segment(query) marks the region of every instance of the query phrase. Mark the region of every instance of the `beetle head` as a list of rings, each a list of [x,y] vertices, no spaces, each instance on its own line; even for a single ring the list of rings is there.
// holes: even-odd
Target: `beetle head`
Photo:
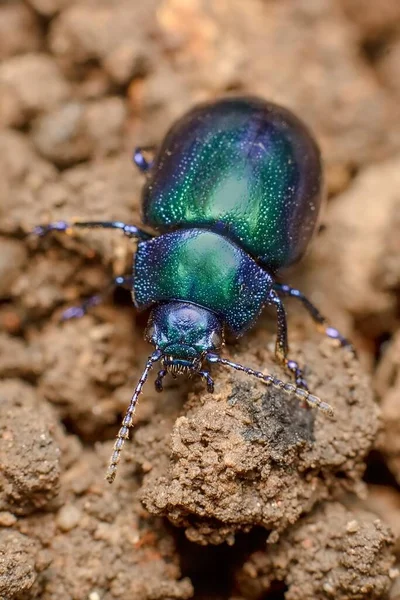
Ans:
[[[158,305],[151,312],[146,332],[146,339],[162,352],[162,363],[165,370],[175,375],[182,373],[192,374],[200,371],[204,357],[209,352],[218,353],[223,345],[223,327],[217,316],[208,310],[190,303],[177,301]]]

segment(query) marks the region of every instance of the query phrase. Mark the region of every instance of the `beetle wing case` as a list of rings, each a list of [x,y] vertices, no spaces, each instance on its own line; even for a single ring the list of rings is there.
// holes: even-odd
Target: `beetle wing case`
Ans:
[[[179,228],[202,227],[223,235],[235,242],[272,273],[295,262],[303,255],[315,229],[323,196],[322,166],[319,148],[305,125],[287,109],[258,98],[226,98],[194,108],[173,125],[162,144],[151,169],[143,193],[143,221],[163,233]]]

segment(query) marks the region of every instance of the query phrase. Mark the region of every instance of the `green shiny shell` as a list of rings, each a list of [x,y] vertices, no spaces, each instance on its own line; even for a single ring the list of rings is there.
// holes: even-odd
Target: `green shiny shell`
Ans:
[[[188,301],[210,310],[222,318],[232,332],[238,335],[249,327],[258,316],[268,297],[272,281],[270,276],[241,248],[227,238],[210,231],[193,228],[171,232],[144,242],[139,243],[134,265],[134,278],[133,291],[135,304],[139,308],[145,308],[161,302],[180,301]]]
[[[315,228],[322,197],[322,175],[320,155],[318,148],[305,126],[289,111],[270,103],[251,98],[229,98],[197,107],[177,122],[168,133],[158,153],[143,192],[144,222],[163,233],[180,227],[204,227],[228,237],[272,271],[297,261],[304,252]]]

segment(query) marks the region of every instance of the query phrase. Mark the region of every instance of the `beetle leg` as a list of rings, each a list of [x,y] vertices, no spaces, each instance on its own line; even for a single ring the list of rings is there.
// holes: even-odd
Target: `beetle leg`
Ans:
[[[309,313],[319,329],[329,337],[337,341],[340,346],[348,348],[355,356],[356,353],[355,349],[353,346],[336,328],[332,327],[328,324],[327,320],[303,293],[299,290],[285,284],[274,283],[274,289],[283,295],[289,297],[297,298]]]
[[[290,373],[294,375],[297,386],[308,389],[306,381],[302,370],[297,362],[288,358],[288,337],[286,312],[283,303],[275,292],[271,291],[269,299],[269,303],[275,306],[277,313],[277,335],[275,349],[275,354],[279,362],[287,368]]]
[[[138,168],[142,173],[146,173],[152,168],[153,164],[153,160],[149,160],[146,158],[146,154],[153,153],[155,149],[148,147],[150,148],[142,148],[138,147],[134,149],[133,157],[133,161]]]
[[[210,393],[213,393],[214,391],[214,382],[209,372],[204,370],[200,371],[198,371],[198,374],[203,378],[206,380],[207,387],[207,391]]]
[[[117,286],[125,287],[130,290],[132,289],[133,280],[133,276],[122,277],[124,276],[118,276],[113,281],[102,293],[93,296],[86,299],[78,306],[74,306],[70,307],[63,312],[60,320],[64,321],[76,318],[81,318],[87,313],[90,308],[99,304],[104,301],[105,297]]]
[[[128,237],[137,239],[143,241],[151,239],[153,235],[148,233],[133,225],[129,225],[118,221],[77,221],[73,220],[69,222],[65,221],[58,221],[43,225],[36,226],[32,231],[32,233],[39,236],[43,236],[52,231],[71,233],[73,229],[84,228],[93,228],[116,229],[121,231]]]
[[[157,392],[162,392],[163,390],[163,388],[162,381],[167,374],[167,370],[165,369],[163,369],[158,372],[157,377],[155,381],[155,388]]]

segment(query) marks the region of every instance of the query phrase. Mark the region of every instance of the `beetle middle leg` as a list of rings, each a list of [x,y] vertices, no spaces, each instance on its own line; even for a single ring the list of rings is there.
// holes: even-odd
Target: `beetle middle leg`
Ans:
[[[269,299],[269,304],[274,305],[277,312],[277,335],[275,349],[275,354],[279,362],[286,367],[289,372],[294,375],[297,387],[298,386],[308,390],[308,387],[302,370],[297,362],[288,358],[288,335],[287,320],[285,308],[279,296],[272,290]]]
[[[122,277],[124,276],[117,276],[112,282],[104,291],[99,294],[97,294],[86,299],[79,305],[70,307],[63,312],[61,316],[62,321],[83,317],[87,313],[89,309],[99,304],[112,292],[115,287],[119,286],[131,290],[133,282],[133,276]]]
[[[299,290],[285,284],[274,283],[274,289],[279,293],[285,296],[296,298],[301,302],[321,331],[330,338],[336,340],[340,346],[347,348],[354,354],[356,354],[355,349],[349,340],[342,336],[337,329],[329,325],[327,320],[307,297]]]

